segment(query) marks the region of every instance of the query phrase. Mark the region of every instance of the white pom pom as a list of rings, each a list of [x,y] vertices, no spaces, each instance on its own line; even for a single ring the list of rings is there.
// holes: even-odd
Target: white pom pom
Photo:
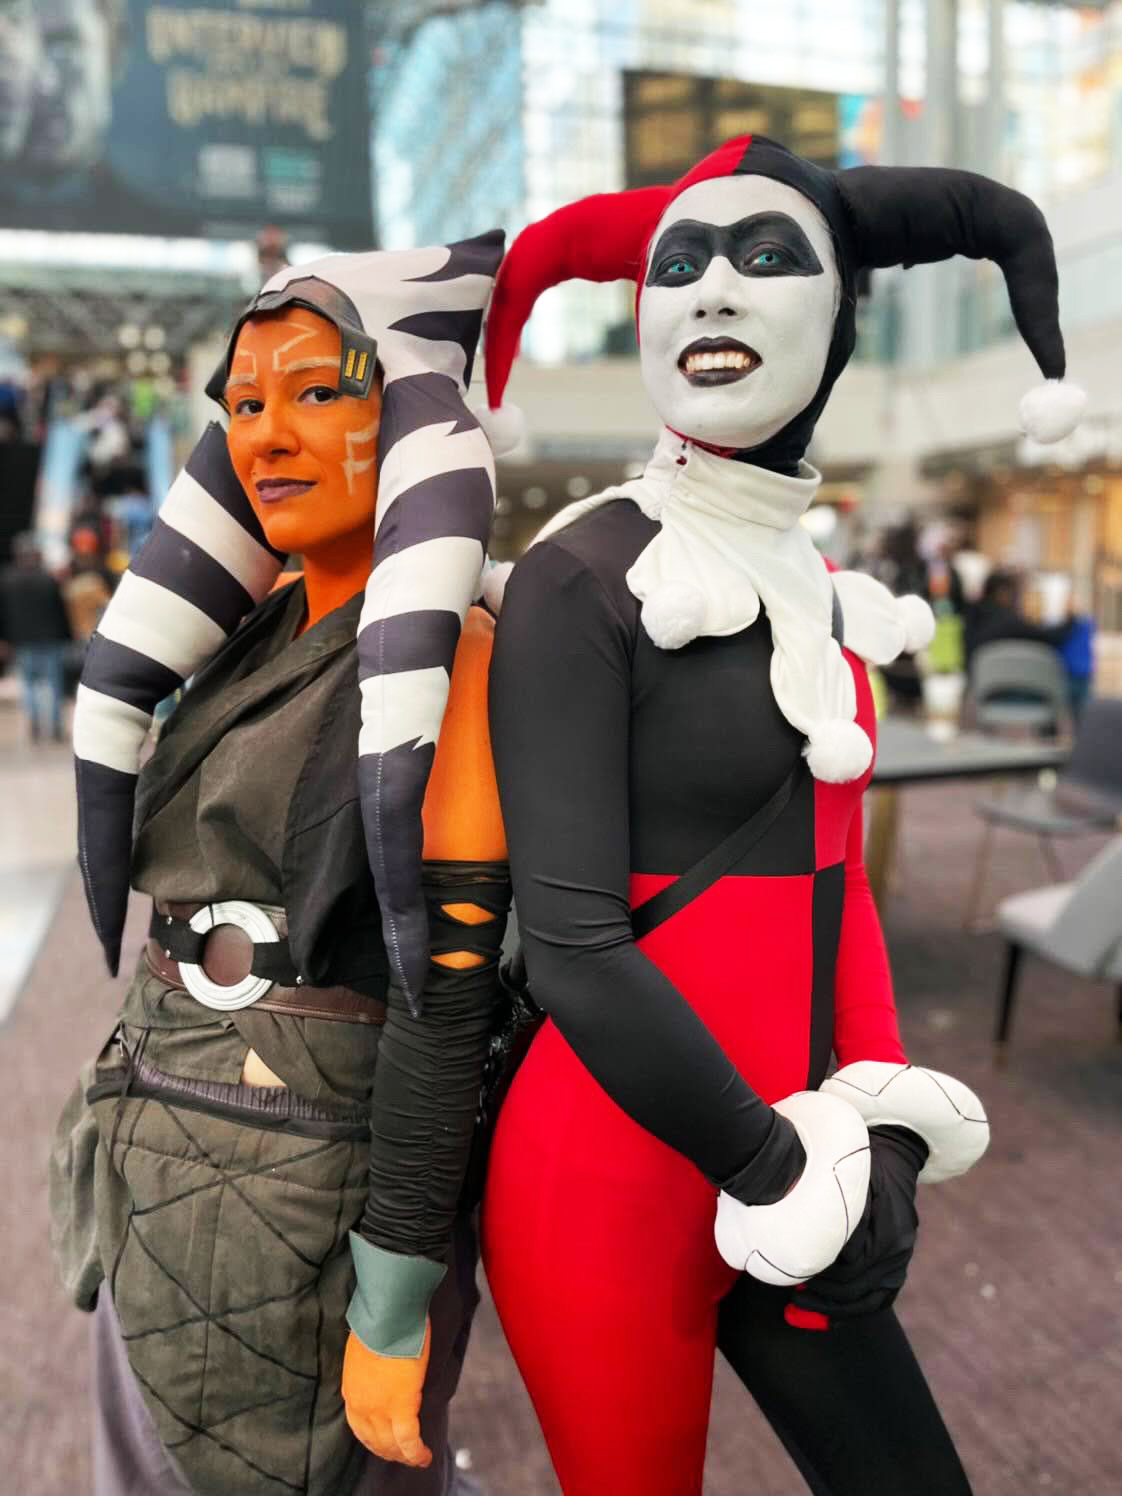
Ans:
[[[872,760],[872,745],[866,733],[857,723],[838,718],[824,722],[811,734],[807,761],[814,778],[829,783],[846,783],[858,778],[869,766]]]
[[[664,649],[677,649],[696,638],[704,623],[706,604],[705,595],[693,583],[672,580],[663,583],[644,601],[641,612],[641,622],[655,646]]]
[[[516,449],[524,441],[526,432],[525,418],[520,408],[511,404],[504,404],[497,409],[479,407],[473,410],[473,414],[487,437],[495,456],[502,456]]]
[[[501,612],[503,598],[508,579],[513,569],[513,562],[495,562],[488,559],[483,570],[481,595],[488,609],[496,616]]]
[[[1078,386],[1060,380],[1050,379],[1026,393],[1020,402],[1019,413],[1022,430],[1033,440],[1042,444],[1055,443],[1071,433],[1082,418],[1087,402],[1086,393]]]
[[[773,1109],[793,1124],[807,1156],[802,1174],[783,1198],[771,1205],[747,1206],[722,1191],[719,1196],[714,1232],[717,1249],[728,1265],[773,1285],[786,1286],[807,1281],[835,1260],[861,1218],[868,1194],[870,1155],[867,1128],[856,1110],[843,1100],[820,1092],[800,1092],[776,1102]]]
[[[905,631],[905,652],[914,653],[925,648],[932,642],[935,632],[935,619],[931,607],[924,599],[913,593],[896,599],[898,617]]]

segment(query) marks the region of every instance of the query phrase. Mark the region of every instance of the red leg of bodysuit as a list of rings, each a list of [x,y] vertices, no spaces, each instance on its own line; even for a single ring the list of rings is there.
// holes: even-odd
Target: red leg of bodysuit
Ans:
[[[701,1491],[715,1349],[717,1305],[736,1277],[719,1258],[713,1243],[715,1192],[693,1166],[632,1121],[604,1094],[550,1023],[535,1042],[504,1105],[492,1154],[484,1217],[484,1250],[487,1273],[506,1334],[537,1411],[564,1496],[690,1496]]]

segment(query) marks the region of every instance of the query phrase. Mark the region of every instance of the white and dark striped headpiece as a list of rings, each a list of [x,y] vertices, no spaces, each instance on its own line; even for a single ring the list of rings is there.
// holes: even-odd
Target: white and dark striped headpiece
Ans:
[[[494,503],[492,446],[464,401],[484,311],[503,249],[503,234],[495,231],[451,246],[333,256],[280,272],[268,281],[232,333],[218,389],[245,317],[289,305],[307,305],[339,326],[342,337],[341,389],[367,394],[377,365],[383,384],[374,562],[359,623],[358,646],[362,714],[358,770],[366,839],[392,974],[415,1009],[429,968],[428,925],[421,889],[422,806],[448,693],[451,668],[464,616],[478,590]],[[149,540],[125,574],[90,644],[78,694],[74,730],[79,812],[79,858],[93,922],[112,971],[117,970],[129,882],[133,804],[139,758],[155,705],[204,664],[274,583],[285,558],[269,547],[229,461],[224,429],[212,423],[169,492]]]

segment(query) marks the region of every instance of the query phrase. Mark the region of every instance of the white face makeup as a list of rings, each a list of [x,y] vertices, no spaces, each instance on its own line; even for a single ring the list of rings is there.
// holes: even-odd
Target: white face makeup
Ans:
[[[796,189],[760,175],[718,178],[696,184],[677,197],[657,227],[639,302],[640,359],[644,382],[662,422],[679,433],[720,446],[751,448],[769,439],[810,402],[822,379],[841,288],[830,235],[821,213]]]

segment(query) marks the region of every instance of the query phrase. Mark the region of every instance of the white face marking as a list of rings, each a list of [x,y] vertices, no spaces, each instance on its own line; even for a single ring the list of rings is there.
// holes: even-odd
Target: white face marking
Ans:
[[[308,358],[295,360],[284,366],[283,372],[287,374],[319,368],[326,368],[338,370],[339,364],[339,358],[319,357],[310,357]]]
[[[644,384],[663,423],[684,435],[722,446],[751,449],[775,434],[808,404],[821,382],[841,290],[830,233],[819,210],[795,188],[759,175],[718,178],[693,185],[673,201],[652,238],[652,252],[669,226],[685,219],[721,226],[735,224],[755,213],[785,213],[801,228],[823,268],[819,275],[742,275],[725,256],[715,256],[699,278],[685,285],[642,285],[639,306],[640,358]],[[728,383],[692,384],[678,361],[697,339],[729,338],[753,351],[761,362]],[[729,369],[744,364],[720,355]]]
[[[380,425],[380,414],[366,427],[346,432],[347,459],[342,463],[349,493],[353,493],[354,481],[355,477],[371,468],[375,459],[374,453],[369,458],[359,459],[354,456],[355,448],[371,444],[376,440]]]
[[[325,356],[310,357],[282,362],[281,355],[296,345],[317,334],[321,329],[306,329],[303,324],[289,319],[278,319],[282,325],[299,328],[298,336],[281,345],[273,354],[273,372],[287,374],[320,368],[338,370],[339,359]],[[232,366],[237,366],[241,361],[246,367],[242,370],[232,372],[226,383],[226,391],[256,383],[258,376],[257,354],[252,350],[236,348],[232,360]]]
[[[296,336],[276,348],[273,353],[273,371],[279,373],[288,373],[295,365],[295,361],[284,362],[281,357],[300,344],[318,336],[322,330],[322,327],[309,328],[300,323],[294,322],[286,322],[281,325],[296,326],[299,330]]]
[[[238,387],[256,383],[258,371],[256,353],[247,349],[236,349],[231,364],[235,366],[241,361],[247,366],[244,370],[236,373],[232,372],[227,381],[226,387],[227,391]]]

